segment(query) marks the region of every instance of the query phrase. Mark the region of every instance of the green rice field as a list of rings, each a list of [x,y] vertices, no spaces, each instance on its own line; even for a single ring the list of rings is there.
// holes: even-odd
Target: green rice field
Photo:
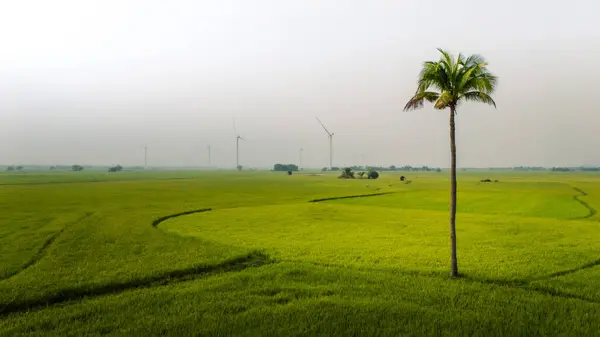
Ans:
[[[460,173],[457,224],[460,279],[449,278],[450,251],[448,221],[449,181],[447,172],[382,172],[379,180],[338,179],[332,174],[317,175],[268,172],[84,172],[1,173],[0,183],[0,335],[68,336],[72,335],[273,336],[594,336],[600,335],[600,193],[600,173],[511,172],[487,171]],[[401,174],[408,176],[410,185],[398,180]],[[500,182],[481,183],[487,177]]]

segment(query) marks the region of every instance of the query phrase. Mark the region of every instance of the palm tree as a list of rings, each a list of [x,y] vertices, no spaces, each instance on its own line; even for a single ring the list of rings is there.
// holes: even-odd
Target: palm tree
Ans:
[[[417,91],[404,108],[404,111],[414,110],[423,106],[425,100],[434,104],[435,108],[441,110],[449,108],[450,112],[450,139],[451,161],[450,226],[451,252],[451,277],[459,277],[456,244],[456,227],[455,229],[457,198],[456,163],[455,124],[456,109],[462,101],[471,101],[485,103],[497,107],[490,95],[494,92],[498,78],[487,71],[487,64],[484,58],[478,55],[473,55],[466,57],[460,54],[455,58],[447,52],[438,48],[441,56],[438,62],[430,61],[425,62],[419,76]]]

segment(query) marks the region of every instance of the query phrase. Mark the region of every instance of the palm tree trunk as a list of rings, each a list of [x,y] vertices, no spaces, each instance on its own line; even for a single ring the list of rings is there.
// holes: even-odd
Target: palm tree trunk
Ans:
[[[451,277],[459,277],[458,270],[457,252],[456,243],[456,228],[455,224],[456,220],[457,196],[456,162],[456,148],[455,125],[455,106],[450,106],[450,138],[451,160],[451,177],[450,210],[450,228],[451,250]]]

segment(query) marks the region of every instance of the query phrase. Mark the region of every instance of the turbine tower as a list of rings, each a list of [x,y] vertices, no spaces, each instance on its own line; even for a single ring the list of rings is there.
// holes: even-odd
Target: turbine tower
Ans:
[[[236,140],[236,168],[240,169],[239,168],[239,140],[245,140],[238,134],[237,133]]]
[[[240,140],[244,140],[244,138],[240,136],[240,135],[237,131],[235,123],[235,119],[234,118],[233,123],[234,130],[236,137],[236,169],[240,170],[238,169],[240,168],[239,159],[239,142]]]
[[[317,116],[317,119],[320,124],[323,128],[327,134],[329,139],[329,155],[330,169],[331,171],[333,167],[332,162],[333,153],[332,150],[332,145],[333,137],[334,133],[329,132],[328,130],[320,120]]]

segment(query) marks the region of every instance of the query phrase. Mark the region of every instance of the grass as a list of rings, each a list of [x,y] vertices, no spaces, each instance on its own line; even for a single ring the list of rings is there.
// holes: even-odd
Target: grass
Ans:
[[[448,278],[448,181],[445,173],[409,173],[412,184],[401,184],[397,174],[384,173],[379,180],[340,180],[331,175],[307,176],[260,172],[124,172],[113,174],[87,172],[59,173],[0,173],[0,207],[6,211],[0,217],[0,335],[101,335],[106,334],[167,335],[503,335],[519,336],[552,335],[595,335],[600,329],[600,216],[600,175],[514,172],[461,173],[459,177],[458,237],[461,280]],[[491,175],[500,183],[478,183]]]

